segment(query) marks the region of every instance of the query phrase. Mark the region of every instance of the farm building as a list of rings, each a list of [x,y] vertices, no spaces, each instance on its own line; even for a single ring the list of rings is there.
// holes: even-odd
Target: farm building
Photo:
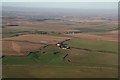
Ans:
[[[70,47],[65,44],[61,43],[58,43],[56,44],[59,48],[64,49],[70,49]]]

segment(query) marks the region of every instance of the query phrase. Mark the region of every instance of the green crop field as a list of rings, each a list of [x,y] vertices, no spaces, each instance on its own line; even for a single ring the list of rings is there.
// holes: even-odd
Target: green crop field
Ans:
[[[11,66],[7,65],[3,67],[3,79],[4,77],[9,78],[86,78],[84,77],[91,78],[113,78],[117,77],[117,69],[111,68],[96,68],[88,67],[72,66],[57,66],[53,65],[55,66],[51,65],[23,65],[13,66],[15,65]]]
[[[74,38],[67,42],[66,43],[70,46],[74,47],[83,48],[91,49],[95,50],[108,51],[116,53],[118,53],[118,43],[116,42],[106,41],[98,40],[90,39],[76,38],[74,36]]]
[[[69,60],[71,60],[71,63],[81,66],[87,66],[91,67],[89,66],[94,67],[110,67],[117,68],[118,64],[118,55],[116,54],[106,53],[96,52],[90,51],[92,52],[81,50],[73,49],[72,48],[71,53],[69,57]]]

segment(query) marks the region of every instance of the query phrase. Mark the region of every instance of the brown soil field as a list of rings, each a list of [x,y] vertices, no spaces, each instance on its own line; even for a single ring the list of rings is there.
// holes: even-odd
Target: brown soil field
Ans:
[[[16,41],[23,41],[36,43],[49,44],[55,44],[59,42],[60,42],[64,41],[71,38],[64,37],[60,37],[47,35],[31,34],[27,34],[29,35],[24,35],[13,37],[7,38],[3,38],[3,40]]]
[[[80,33],[76,34],[66,34],[64,35],[70,36],[82,38],[93,39],[100,40],[111,41],[118,42],[118,37],[108,36],[103,36],[92,34],[83,33]]]
[[[109,37],[118,38],[118,31],[113,31],[105,33],[103,33],[98,34],[105,37]]]
[[[34,21],[30,20],[19,20],[19,18],[17,22],[17,20],[8,19],[4,19],[3,22],[5,25],[13,24],[17,24],[20,26],[15,27],[17,26],[7,26],[3,29],[7,30],[5,29],[10,30],[25,31],[32,31],[37,30],[46,31],[50,32],[48,31],[60,32],[64,32],[68,30],[70,30],[76,28],[83,28],[87,27],[90,28],[88,27],[92,28],[96,26],[94,25],[84,24],[78,23],[81,22],[89,22],[90,21],[95,23],[96,22],[101,22],[101,20],[99,21],[96,19],[93,21],[85,19],[86,20],[82,19],[76,23],[76,21],[68,21],[70,20],[62,21],[54,21],[56,20],[52,21],[53,20],[45,21],[36,21],[32,20]],[[68,25],[69,23],[74,24],[72,25]],[[103,20],[102,22],[104,22]],[[100,23],[99,25],[101,25]]]
[[[86,19],[81,19],[83,20],[79,20],[79,22],[103,22],[107,20],[103,20],[93,19],[88,19],[90,20]]]
[[[3,55],[7,56],[5,55],[9,56],[13,55],[12,56],[14,55],[15,56],[22,56],[27,55],[32,51],[40,50],[41,48],[45,46],[44,44],[40,44],[36,43],[38,44],[26,42],[10,41],[3,41],[2,44],[2,49]]]

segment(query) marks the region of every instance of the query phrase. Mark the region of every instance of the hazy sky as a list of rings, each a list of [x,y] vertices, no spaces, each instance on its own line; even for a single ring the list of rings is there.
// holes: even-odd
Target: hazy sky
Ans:
[[[3,2],[89,2],[87,1],[92,2],[118,2],[120,0],[0,0]]]
[[[49,8],[47,7],[52,8],[76,8],[89,9],[89,8],[96,9],[117,9],[118,5],[117,4],[119,3],[115,2],[5,2],[4,1],[3,6],[9,6],[24,7],[44,7]]]

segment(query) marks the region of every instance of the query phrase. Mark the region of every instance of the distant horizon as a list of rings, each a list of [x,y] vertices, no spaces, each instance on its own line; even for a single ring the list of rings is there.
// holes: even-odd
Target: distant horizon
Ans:
[[[88,0],[3,0],[5,1],[1,1],[4,2],[88,2]],[[89,2],[119,2],[119,0],[89,0]]]
[[[32,2],[3,2],[2,5],[4,7],[10,6],[11,7],[19,7],[34,8],[59,8],[70,9],[68,8],[75,9],[117,9],[118,7],[118,3],[116,2],[73,2],[75,3],[67,2],[37,2],[39,3],[34,2],[30,3]]]

